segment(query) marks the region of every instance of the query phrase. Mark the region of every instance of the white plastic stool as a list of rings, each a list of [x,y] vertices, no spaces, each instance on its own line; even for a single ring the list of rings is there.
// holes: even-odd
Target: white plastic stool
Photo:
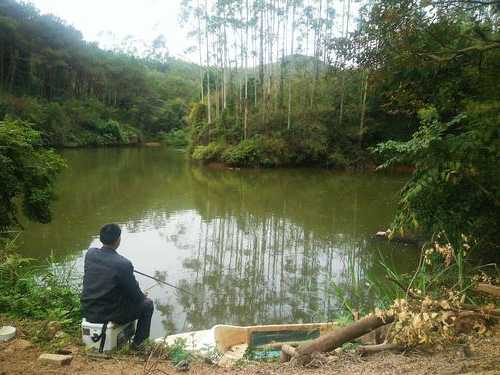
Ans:
[[[122,325],[116,323],[110,322],[107,323],[107,328],[105,334],[105,340],[103,348],[104,353],[112,350],[121,348],[128,342],[135,333],[136,321],[132,321]],[[94,348],[99,351],[101,343],[102,337],[101,337],[103,325],[102,323],[90,323],[84,318],[81,323],[82,335],[82,341],[87,348]]]

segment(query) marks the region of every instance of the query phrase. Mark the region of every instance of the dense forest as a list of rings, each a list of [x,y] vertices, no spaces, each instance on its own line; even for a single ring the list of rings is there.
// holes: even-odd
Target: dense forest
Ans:
[[[498,3],[486,1],[366,1],[300,0],[184,1],[184,15],[191,25],[191,34],[199,52],[201,103],[191,111],[193,155],[196,159],[217,160],[237,165],[275,165],[311,163],[344,167],[356,165],[367,160],[367,148],[387,139],[408,139],[418,128],[418,111],[431,105],[445,122],[466,111],[494,112],[497,107],[499,75]]]
[[[118,51],[109,52],[99,49],[96,44],[84,41],[81,33],[55,16],[42,14],[32,5],[11,0],[1,0],[0,5],[0,118],[8,117],[27,121],[36,129],[41,131],[43,143],[47,145],[77,146],[136,143],[145,138],[157,137],[161,134],[185,126],[185,116],[196,94],[198,69],[195,65],[169,57],[164,39],[160,37],[153,41],[141,58]]]

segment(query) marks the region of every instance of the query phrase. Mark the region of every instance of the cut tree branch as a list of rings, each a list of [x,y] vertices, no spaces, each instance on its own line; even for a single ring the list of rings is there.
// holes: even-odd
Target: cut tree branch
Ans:
[[[364,355],[365,354],[377,353],[383,351],[402,351],[406,348],[405,347],[399,344],[393,343],[385,343],[381,344],[373,345],[359,346],[356,350],[358,354]]]
[[[395,317],[387,317],[384,319],[374,315],[370,315],[349,325],[319,337],[311,342],[300,346],[296,349],[290,350],[284,346],[285,350],[282,349],[281,361],[286,361],[293,359],[299,364],[304,365],[311,361],[311,354],[318,352],[327,352],[331,351],[345,343],[350,342],[380,327],[393,322]]]
[[[449,62],[455,59],[460,56],[470,53],[474,52],[481,53],[491,50],[500,48],[500,41],[496,41],[491,43],[483,45],[475,45],[462,49],[454,51],[441,52],[431,53],[419,53],[418,56],[426,57],[434,61],[441,63]],[[445,57],[441,57],[437,54],[447,54],[452,56]]]
[[[489,284],[484,283],[480,283],[473,289],[477,292],[479,292],[487,294],[492,296],[498,299],[500,298],[500,287]]]

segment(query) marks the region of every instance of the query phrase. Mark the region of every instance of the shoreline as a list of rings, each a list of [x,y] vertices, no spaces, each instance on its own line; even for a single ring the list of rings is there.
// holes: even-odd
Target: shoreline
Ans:
[[[317,356],[314,367],[305,368],[288,364],[280,364],[275,361],[261,362],[246,360],[231,368],[221,367],[198,359],[190,361],[186,366],[172,363],[170,358],[152,355],[138,355],[124,351],[119,351],[106,358],[88,354],[78,342],[78,337],[72,337],[72,341],[58,349],[45,346],[33,341],[30,330],[26,327],[34,325],[34,321],[24,320],[24,326],[19,326],[17,337],[11,341],[0,343],[0,362],[3,373],[28,375],[44,373],[93,375],[97,373],[102,374],[155,374],[160,373],[173,374],[182,371],[189,374],[220,374],[265,375],[278,374],[297,375],[306,372],[311,375],[323,375],[335,373],[347,373],[355,375],[396,374],[414,375],[421,374],[444,374],[459,373],[493,375],[500,373],[500,364],[498,360],[500,344],[500,327],[489,337],[472,337],[468,343],[452,345],[431,351],[427,350],[412,350],[402,353],[381,352],[367,355],[361,355],[348,348]],[[42,363],[39,358],[42,354],[48,352],[65,353],[73,358],[68,365]],[[15,321],[0,315],[1,324]]]

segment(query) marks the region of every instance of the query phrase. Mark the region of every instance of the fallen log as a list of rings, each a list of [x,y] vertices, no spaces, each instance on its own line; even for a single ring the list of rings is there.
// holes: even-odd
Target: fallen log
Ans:
[[[478,283],[474,289],[477,292],[479,292],[487,294],[492,296],[496,298],[500,298],[500,287],[489,284],[483,283]]]
[[[377,353],[383,351],[402,351],[404,350],[404,346],[394,343],[384,343],[380,344],[374,345],[359,346],[356,350],[358,354],[362,354],[362,355],[366,354]]]
[[[395,317],[388,317],[384,320],[377,316],[371,315],[357,321],[346,327],[334,331],[318,338],[307,344],[304,344],[290,352],[287,347],[285,352],[282,347],[282,353],[286,353],[280,358],[284,361],[288,361],[292,358],[300,364],[305,364],[309,362],[312,353],[319,352],[329,352],[344,344],[360,337],[382,326],[393,322]]]
[[[275,342],[267,344],[262,346],[262,349],[267,350],[281,350],[284,345],[287,345],[292,347],[295,348],[303,344],[305,344],[310,342],[313,340],[303,340],[301,341],[297,341],[279,342]]]
[[[462,307],[467,310],[471,310],[472,311],[481,313],[487,316],[500,317],[500,309],[489,309],[484,307],[472,305],[473,304],[463,304]]]
[[[289,362],[292,357],[296,356],[296,350],[294,347],[284,344],[286,345],[282,345],[281,350],[282,350],[280,356],[280,363],[282,363]]]

